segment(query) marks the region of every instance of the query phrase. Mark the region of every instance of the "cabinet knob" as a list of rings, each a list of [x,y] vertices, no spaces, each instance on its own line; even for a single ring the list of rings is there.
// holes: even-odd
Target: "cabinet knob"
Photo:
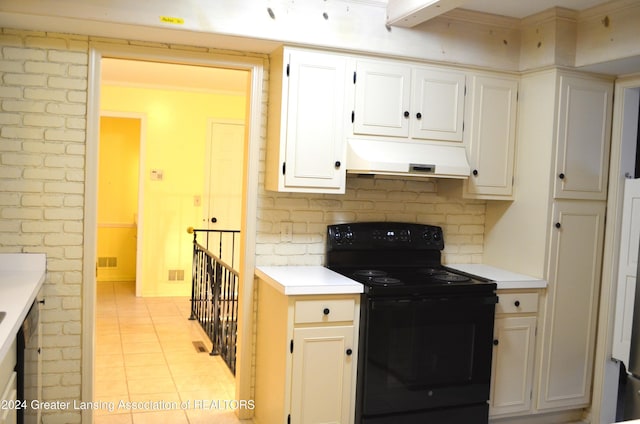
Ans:
[[[555,224],[555,228],[559,228],[557,229],[561,228],[561,224],[560,222],[556,222]]]
[[[416,115],[417,120],[418,119],[421,119],[422,117],[422,115],[419,111]]]
[[[565,174],[563,173],[561,173],[558,175],[559,179],[563,180],[565,178]]]
[[[518,300],[517,299],[514,303],[515,307],[519,307],[520,305],[520,301]]]
[[[217,223],[217,218],[215,217],[213,217],[210,219],[211,223]]]
[[[341,164],[341,162],[339,161],[335,161],[335,164],[334,164],[336,168],[340,168]]]
[[[351,356],[353,352],[352,349],[351,350],[350,348],[346,350],[346,354],[347,356]]]
[[[473,175],[476,176],[478,175],[478,170],[476,169],[475,168],[472,172]]]
[[[493,341],[493,345],[496,346],[499,344],[499,340],[498,339],[494,339]]]
[[[411,114],[407,111],[405,111],[403,115],[404,115],[405,118],[408,118],[410,115]]]
[[[330,313],[330,309],[328,308],[324,308],[323,310],[323,314],[325,315],[329,315]]]

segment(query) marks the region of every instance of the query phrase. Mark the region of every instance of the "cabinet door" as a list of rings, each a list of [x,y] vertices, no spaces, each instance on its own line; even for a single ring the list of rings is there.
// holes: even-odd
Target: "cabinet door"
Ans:
[[[518,85],[517,80],[499,77],[475,75],[472,80],[471,89],[471,105],[468,111],[469,125],[465,138],[472,174],[465,184],[465,197],[486,198],[509,198],[513,192],[513,177],[515,146],[517,92]]]
[[[283,169],[285,187],[293,192],[297,188],[316,188],[318,192],[344,192],[346,173],[344,166],[344,146],[345,98],[346,58],[334,55],[295,51],[289,55],[288,90],[286,109],[287,116],[286,147],[286,159]]]
[[[0,405],[2,406],[0,409],[0,424],[15,424],[17,421],[17,409],[13,406],[18,402],[17,393],[17,376],[16,372],[12,372],[9,376],[9,380],[5,387],[0,386]]]
[[[600,282],[605,210],[605,202],[587,201],[556,201],[553,207],[549,257],[548,284],[542,346],[543,346],[538,402],[538,408],[542,410],[551,408],[582,407],[590,403],[593,364],[596,330],[597,306]]]
[[[563,75],[560,81],[560,92],[558,114],[556,171],[554,193],[556,198],[606,200],[611,125],[613,84],[610,82]]]
[[[463,136],[465,74],[456,72],[435,70],[426,68],[414,68],[412,79],[411,131],[411,136],[415,138],[462,142]]]
[[[316,327],[294,328],[294,345],[292,370],[291,401],[291,422],[303,424],[336,423],[346,424],[352,422],[354,412],[351,408],[352,373],[354,365],[353,356],[347,349],[355,350],[353,344],[354,326],[326,326]]]
[[[353,128],[354,134],[359,134],[404,137],[409,137],[411,74],[410,66],[381,62],[359,61],[356,65],[355,104]]]
[[[492,370],[492,377],[490,401],[490,415],[495,416],[528,411],[531,407],[531,395],[533,376],[533,369],[535,346],[535,336],[536,316],[527,317],[508,317],[496,319],[494,332],[495,336]]]

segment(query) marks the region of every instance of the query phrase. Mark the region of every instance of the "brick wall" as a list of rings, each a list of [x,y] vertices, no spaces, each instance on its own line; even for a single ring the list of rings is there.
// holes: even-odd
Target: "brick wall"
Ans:
[[[323,265],[324,259],[326,225],[336,223],[363,221],[397,221],[438,225],[443,227],[445,242],[443,261],[453,263],[481,262],[485,219],[485,202],[440,196],[437,192],[437,180],[376,179],[348,176],[347,181],[347,192],[343,195],[330,195],[288,194],[265,191],[261,192],[258,209],[258,231],[256,251],[258,265]],[[293,229],[292,241],[281,241],[281,222],[291,222]]]
[[[86,119],[88,38],[80,36],[20,32],[3,29],[0,38],[0,252],[43,252],[47,254],[47,277],[44,289],[46,303],[43,315],[43,397],[50,400],[71,400],[80,397],[82,257],[83,253],[84,171],[84,150]],[[79,422],[79,415],[72,412],[59,414],[59,421]]]
[[[46,305],[43,314],[43,368],[44,400],[53,401],[79,399],[81,390],[82,270],[95,265],[83,263],[84,176],[89,37],[0,29],[0,252],[42,252],[47,254]],[[444,226],[446,246],[444,259],[448,262],[479,262],[482,254],[485,203],[438,196],[436,181],[377,180],[349,176],[347,194],[340,195],[281,194],[260,190],[258,207],[257,262],[264,265],[291,264],[323,264],[325,225],[338,222],[382,220],[392,220],[427,223]],[[45,422],[80,422],[80,413],[71,411],[45,411]],[[289,243],[281,241],[280,226],[283,221],[292,223],[293,237]],[[152,44],[152,46],[176,49],[181,47]],[[264,153],[259,167],[264,170]],[[121,45],[128,41],[112,40]],[[264,104],[267,97],[265,80]]]

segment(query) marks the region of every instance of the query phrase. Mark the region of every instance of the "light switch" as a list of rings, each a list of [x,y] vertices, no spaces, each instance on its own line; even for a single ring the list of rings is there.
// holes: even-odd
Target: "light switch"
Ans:
[[[163,179],[163,171],[159,169],[152,169],[151,172],[150,176],[151,180],[156,181],[162,181]]]

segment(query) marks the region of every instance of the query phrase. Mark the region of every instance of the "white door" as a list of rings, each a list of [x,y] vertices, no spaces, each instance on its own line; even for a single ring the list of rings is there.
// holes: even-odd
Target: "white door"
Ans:
[[[203,209],[203,219],[206,228],[213,229],[238,230],[240,226],[241,208],[241,199],[243,184],[243,158],[245,135],[244,123],[235,123],[212,121],[210,125],[210,135],[205,172],[205,189]]]
[[[618,273],[613,346],[612,357],[621,361],[628,367],[635,294],[638,253],[640,238],[640,179],[626,179],[624,193]]]
[[[245,143],[245,130],[244,123],[240,122],[211,121],[206,154],[204,192],[202,198],[203,224],[202,228],[218,230],[240,230],[242,206],[244,149]],[[239,238],[230,233],[226,233],[219,236],[212,234],[207,238],[207,245],[212,252],[219,255],[232,266],[237,264],[239,252]],[[231,251],[235,260],[233,264],[230,255]]]

